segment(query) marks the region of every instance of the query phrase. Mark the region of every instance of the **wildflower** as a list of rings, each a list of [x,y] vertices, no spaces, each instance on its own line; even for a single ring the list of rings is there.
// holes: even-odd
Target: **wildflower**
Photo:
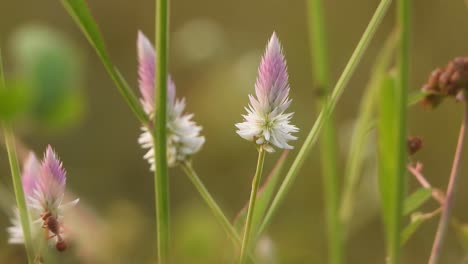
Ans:
[[[185,114],[184,111],[186,104],[185,99],[177,99],[175,84],[169,76],[167,86],[167,157],[168,165],[172,167],[181,162],[189,160],[191,156],[199,151],[205,141],[204,137],[199,135],[202,128],[192,121],[193,114]],[[155,68],[155,52],[153,47],[147,38],[139,31],[137,44],[138,50],[139,70],[138,68],[139,78],[139,86],[142,97],[141,102],[146,112],[154,122],[154,90]],[[151,164],[151,170],[155,170],[154,159],[154,145],[152,133],[147,127],[142,127],[143,132],[139,138],[138,141],[143,148],[149,151],[143,156]]]
[[[27,202],[27,206],[32,220],[31,225],[31,231],[34,238],[42,227],[48,230],[49,236],[55,238],[56,246],[58,250],[63,250],[66,246],[64,241],[65,233],[63,226],[63,216],[66,209],[77,204],[79,199],[63,204],[63,198],[65,193],[66,177],[66,173],[62,166],[62,164],[53,150],[51,146],[48,146],[41,164],[33,154],[30,155],[23,168],[22,183]],[[17,212],[12,221],[13,226],[7,229],[10,235],[9,243],[24,243],[24,238],[23,233],[19,219],[19,215]],[[53,227],[51,224],[53,220]]]
[[[287,67],[280,43],[274,32],[270,39],[258,70],[258,76],[255,87],[256,98],[249,94],[250,105],[246,108],[247,114],[243,116],[245,121],[241,123],[236,124],[238,134],[243,138],[254,142],[269,152],[274,152],[273,146],[283,149],[292,149],[293,147],[287,141],[298,139],[290,133],[298,132],[298,128],[289,123],[293,113],[284,113],[292,101],[288,98],[290,88],[288,82],[288,78]]]

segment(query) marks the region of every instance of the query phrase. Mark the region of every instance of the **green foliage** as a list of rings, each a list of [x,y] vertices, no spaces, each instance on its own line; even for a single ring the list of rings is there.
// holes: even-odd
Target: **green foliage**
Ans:
[[[29,98],[30,107],[30,115],[33,119],[38,121],[49,127],[54,126],[58,127],[71,124],[77,120],[82,113],[82,96],[80,88],[81,84],[81,64],[75,49],[63,36],[45,27],[37,26],[29,26],[18,30],[12,39],[13,53],[17,63],[20,76],[28,82],[28,86],[22,85],[22,89],[17,87],[16,92],[10,91],[18,95],[8,95],[16,98],[16,105],[20,105],[25,106],[26,98]]]
[[[468,252],[468,224],[457,221],[459,220],[453,219],[452,222],[452,226],[453,226],[458,238],[461,245],[465,251],[466,252]]]
[[[424,97],[428,95],[428,93],[427,92],[419,91],[415,91],[417,92],[410,93],[408,96],[408,106],[412,106],[415,105],[421,101]]]
[[[371,77],[366,87],[364,96],[361,101],[358,116],[352,134],[349,151],[347,157],[347,162],[345,168],[345,181],[343,193],[343,197],[340,210],[340,215],[345,227],[349,227],[354,208],[355,194],[363,173],[362,172],[366,159],[365,150],[369,143],[369,133],[374,126],[375,121],[376,107],[382,82],[385,77],[397,47],[398,39],[398,35],[395,30],[387,39],[379,54],[376,59],[372,68]]]
[[[391,263],[397,262],[397,254],[400,243],[400,220],[403,213],[402,205],[400,204],[401,198],[404,194],[404,188],[402,188],[402,179],[405,174],[401,175],[398,156],[400,143],[399,131],[400,121],[398,113],[395,109],[399,107],[399,101],[396,92],[396,79],[394,75],[388,75],[383,81],[381,87],[379,106],[378,138],[379,158],[378,162],[379,166],[379,180],[382,209],[382,215],[385,228],[387,250]]]
[[[404,203],[404,215],[408,215],[419,208],[421,206],[432,197],[432,189],[424,188],[420,188],[409,196],[410,197],[407,197]]]
[[[401,246],[403,246],[409,239],[418,229],[428,218],[424,217],[421,213],[414,213],[411,218],[411,222],[403,229],[400,240]]]
[[[395,230],[394,220],[395,208],[396,178],[396,167],[395,154],[397,150],[396,133],[396,118],[394,109],[396,104],[395,91],[395,79],[391,76],[386,76],[385,80],[382,82],[380,95],[379,138],[378,142],[379,152],[379,178],[382,207],[382,214],[386,232],[386,236],[388,239]]]
[[[30,104],[31,99],[28,85],[21,81],[7,81],[4,87],[0,87],[0,120],[7,122],[12,122],[22,116],[28,111]]]

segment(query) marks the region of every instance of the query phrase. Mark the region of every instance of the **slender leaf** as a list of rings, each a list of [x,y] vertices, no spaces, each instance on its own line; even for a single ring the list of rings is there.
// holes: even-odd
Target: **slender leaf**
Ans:
[[[409,239],[419,228],[427,219],[428,218],[420,217],[412,217],[414,218],[409,225],[404,228],[401,234],[401,238],[400,242],[401,246],[405,245],[406,243]]]
[[[128,84],[115,66],[113,65],[107,52],[105,46],[103,39],[97,25],[92,16],[84,0],[61,0],[62,4],[70,15],[74,20],[88,40],[91,45],[95,50],[100,59],[112,80],[113,80],[119,91],[138,119],[144,124],[148,124],[149,120],[139,101]]]
[[[408,215],[419,208],[421,206],[432,197],[432,189],[426,188],[420,188],[409,196],[405,201],[404,204],[404,215]]]
[[[408,106],[412,106],[416,104],[420,103],[420,102],[424,97],[428,95],[428,93],[427,92],[419,91],[415,91],[417,92],[413,92],[408,95]]]
[[[343,194],[343,198],[341,203],[340,214],[341,219],[345,226],[349,226],[354,208],[355,197],[355,193],[363,173],[362,172],[363,167],[366,160],[365,149],[368,144],[369,132],[374,128],[375,124],[374,118],[380,89],[382,82],[386,75],[396,49],[398,41],[398,32],[395,30],[387,39],[374,63],[373,69],[371,73],[371,78],[367,84],[363,98],[360,104],[360,108],[350,142],[351,144],[347,158],[347,162],[345,168],[345,181]]]
[[[395,81],[391,76],[387,76],[381,88],[380,102],[379,131],[378,133],[379,137],[378,144],[379,142],[379,178],[382,207],[382,214],[385,226],[386,236],[388,240],[395,229],[394,221],[395,207],[396,179],[396,172],[397,168],[396,161],[394,157],[397,150],[397,142],[396,118],[394,109],[396,104],[395,91]],[[387,239],[387,245],[389,242]]]

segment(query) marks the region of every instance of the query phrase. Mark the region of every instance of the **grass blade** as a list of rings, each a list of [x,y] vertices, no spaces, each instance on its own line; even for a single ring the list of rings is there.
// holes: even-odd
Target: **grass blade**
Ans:
[[[17,205],[19,213],[20,221],[23,232],[25,248],[26,250],[28,262],[30,264],[34,264],[34,249],[32,239],[31,229],[30,224],[30,218],[22,183],[20,168],[16,151],[15,140],[13,133],[10,128],[8,124],[3,124],[5,142],[7,150],[13,185]],[[6,86],[1,49],[0,52],[0,89],[8,89],[4,86]]]
[[[361,102],[358,117],[355,123],[355,127],[350,141],[351,143],[347,157],[347,162],[345,168],[345,180],[343,192],[343,198],[341,203],[340,214],[341,219],[345,227],[345,233],[349,232],[349,223],[354,209],[355,193],[358,187],[360,181],[365,160],[365,149],[367,145],[369,133],[374,125],[374,117],[376,110],[380,87],[382,82],[385,77],[396,50],[398,38],[398,32],[394,31],[387,39],[378,56],[373,66],[372,76],[367,85],[365,93]]]
[[[400,171],[399,166],[400,143],[399,130],[400,124],[399,113],[395,108],[399,107],[396,85],[396,80],[394,76],[388,76],[382,85],[379,105],[380,111],[378,130],[379,139],[378,143],[379,151],[379,180],[382,208],[382,213],[386,237],[386,244],[389,263],[398,263],[400,243],[400,224],[403,213],[403,205],[404,187],[402,186],[405,173]],[[400,176],[400,172],[404,175]],[[406,110],[406,103],[404,107]]]
[[[115,66],[113,65],[107,52],[105,46],[103,39],[97,25],[92,16],[84,0],[61,0],[62,4],[86,37],[91,45],[95,50],[97,54],[104,66],[107,72],[115,84],[128,105],[129,105],[136,117],[144,124],[148,124],[149,120],[139,101],[128,84]]]
[[[352,55],[342,74],[338,80],[329,99],[326,103],[309,133],[296,158],[291,166],[282,183],[259,229],[259,233],[261,233],[271,221],[279,206],[286,196],[306,158],[310,152],[311,148],[315,144],[322,127],[329,115],[334,109],[338,100],[343,92],[356,67],[360,61],[382,19],[386,13],[391,2],[391,0],[382,0],[376,10],[364,33]]]
[[[405,194],[405,184],[407,153],[407,136],[406,123],[407,117],[409,66],[409,27],[410,11],[409,13],[410,4],[410,0],[398,0],[397,5],[397,22],[400,33],[399,55],[397,60],[398,68],[398,72],[396,81],[395,104],[393,110],[395,113],[395,143],[395,150],[393,158],[395,162],[393,174],[394,180],[394,189],[392,189],[392,202],[389,225],[387,244],[389,263],[400,263],[400,257],[401,223],[403,212],[403,206]]]

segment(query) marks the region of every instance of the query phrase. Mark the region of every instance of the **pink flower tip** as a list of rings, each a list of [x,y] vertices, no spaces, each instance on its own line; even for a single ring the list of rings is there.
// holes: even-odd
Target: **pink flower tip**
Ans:
[[[40,163],[36,156],[33,152],[30,152],[23,165],[22,178],[22,184],[24,192],[27,197],[33,195],[34,190],[36,186],[38,178],[38,173],[40,170]]]

